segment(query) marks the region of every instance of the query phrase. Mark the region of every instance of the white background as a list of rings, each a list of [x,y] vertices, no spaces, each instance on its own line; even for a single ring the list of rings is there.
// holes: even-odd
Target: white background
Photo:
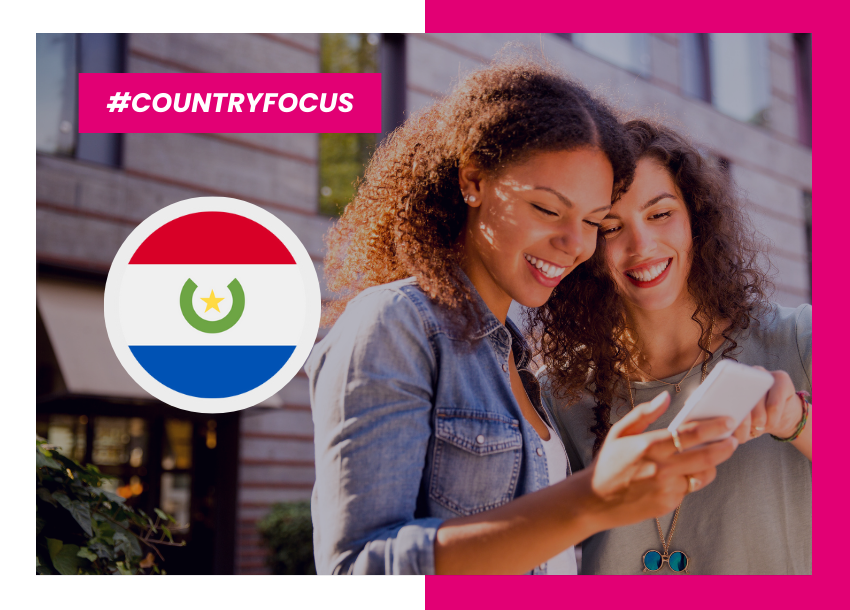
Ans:
[[[250,346],[263,345],[294,346],[301,337],[305,321],[305,298],[303,282],[296,265],[139,265],[127,265],[122,278],[119,305],[120,319],[125,341],[130,345],[239,345]],[[235,278],[240,282],[245,294],[245,308],[238,322],[228,330],[220,333],[205,333],[194,328],[183,317],[179,301],[183,286],[189,278],[198,286],[192,299],[193,307],[202,319],[216,321],[229,314],[233,300],[227,285]],[[207,303],[200,297],[209,298],[211,290],[223,301],[218,302],[220,313],[213,309],[205,311]]]

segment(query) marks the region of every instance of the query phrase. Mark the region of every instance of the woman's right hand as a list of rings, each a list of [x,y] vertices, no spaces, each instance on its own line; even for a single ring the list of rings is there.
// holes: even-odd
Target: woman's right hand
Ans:
[[[605,522],[604,529],[633,523],[665,514],[675,509],[687,493],[697,490],[710,483],[716,477],[716,466],[730,457],[739,444],[733,436],[719,442],[710,442],[733,429],[735,423],[729,418],[717,418],[684,424],[677,430],[682,452],[678,451],[671,433],[666,429],[645,432],[646,428],[665,411],[670,401],[670,395],[665,391],[651,402],[640,404],[612,427],[593,466],[594,470],[591,481],[592,490],[600,506],[597,515]]]

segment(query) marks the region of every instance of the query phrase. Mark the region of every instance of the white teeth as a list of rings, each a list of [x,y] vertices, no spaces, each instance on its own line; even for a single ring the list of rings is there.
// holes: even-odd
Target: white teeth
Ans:
[[[531,265],[535,266],[539,270],[546,276],[552,278],[558,277],[563,274],[566,267],[558,267],[538,259],[530,255],[524,255]]]
[[[655,279],[668,267],[670,260],[668,260],[654,265],[636,270],[627,271],[626,274],[642,282],[647,282]]]

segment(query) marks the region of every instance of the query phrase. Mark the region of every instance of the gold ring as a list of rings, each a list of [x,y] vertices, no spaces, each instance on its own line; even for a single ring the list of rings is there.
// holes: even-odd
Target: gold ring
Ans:
[[[689,494],[695,491],[699,488],[701,484],[700,480],[690,475],[685,475],[688,482],[688,488],[687,493]]]
[[[674,445],[676,449],[677,453],[682,453],[683,449],[680,440],[679,435],[676,429],[672,429],[671,432]]]

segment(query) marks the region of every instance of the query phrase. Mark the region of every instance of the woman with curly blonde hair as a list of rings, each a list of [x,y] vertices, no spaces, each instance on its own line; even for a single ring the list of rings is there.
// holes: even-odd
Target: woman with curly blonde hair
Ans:
[[[707,574],[811,573],[811,345],[811,304],[789,309],[767,302],[768,282],[759,260],[762,250],[727,177],[720,168],[706,161],[689,141],[669,128],[637,119],[626,124],[626,133],[638,159],[634,180],[600,225],[604,242],[594,257],[604,265],[584,267],[598,271],[590,284],[594,293],[579,305],[593,316],[587,328],[559,328],[560,336],[552,333],[544,311],[530,312],[531,324],[539,330],[544,363],[544,401],[556,417],[571,461],[576,467],[591,466],[606,438],[640,401],[671,393],[671,407],[649,427],[665,429],[716,363],[728,358],[773,370],[774,385],[734,434],[742,446],[719,470],[715,484],[687,498],[677,509],[657,518],[595,534],[583,544],[582,573],[596,574],[663,573],[681,572]]]
[[[314,350],[307,365],[315,430],[316,478],[312,501],[316,563],[319,573],[577,573],[572,545],[592,533],[668,511],[688,492],[713,480],[716,465],[734,452],[733,438],[680,455],[669,432],[640,433],[667,407],[663,400],[641,406],[613,427],[594,467],[574,477],[530,369],[530,351],[517,327],[507,317],[511,301],[545,309],[558,320],[567,309],[557,285],[592,255],[597,243],[598,226],[632,176],[634,164],[620,124],[606,105],[579,85],[534,61],[508,60],[471,74],[446,98],[407,122],[376,150],[355,197],[329,235],[326,274],[329,287],[341,296],[326,309],[326,321],[336,323]],[[719,419],[683,428],[680,442],[690,447],[721,436],[730,423]]]

